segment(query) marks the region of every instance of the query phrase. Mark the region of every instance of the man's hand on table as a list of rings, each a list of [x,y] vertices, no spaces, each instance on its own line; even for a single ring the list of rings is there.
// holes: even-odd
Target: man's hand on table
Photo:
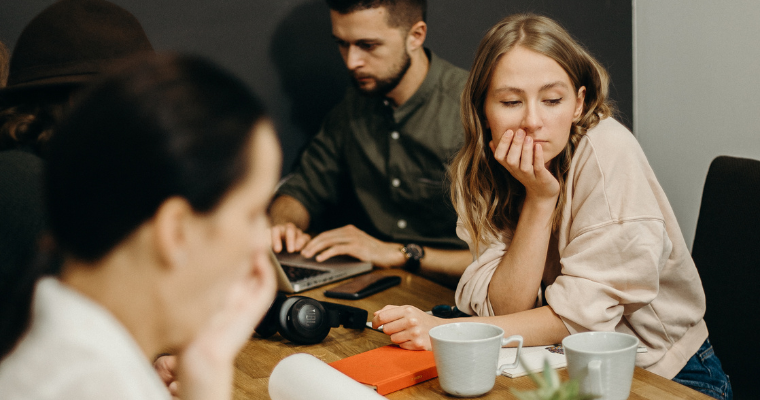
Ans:
[[[397,344],[402,348],[410,350],[432,350],[428,331],[434,327],[449,322],[437,317],[428,314],[413,306],[400,306],[388,305],[380,310],[375,312],[372,321],[372,326],[376,329],[382,325],[383,327],[382,331],[390,336],[391,341]]]
[[[382,268],[402,267],[407,260],[401,250],[401,244],[383,242],[371,236],[351,224],[343,227],[323,232],[309,241],[300,250],[304,257],[316,257],[317,261],[321,262],[338,255],[348,255],[364,261],[370,262],[375,266]]]

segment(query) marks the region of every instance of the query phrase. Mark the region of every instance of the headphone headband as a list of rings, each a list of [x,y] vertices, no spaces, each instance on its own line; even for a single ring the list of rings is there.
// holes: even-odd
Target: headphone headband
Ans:
[[[357,329],[365,329],[368,315],[366,310],[350,306],[335,303],[325,302],[319,302],[329,311],[334,311],[338,316],[339,320],[339,324],[334,327],[341,325],[346,328]]]
[[[256,333],[263,337],[268,337],[278,332],[285,338],[297,344],[313,344],[321,342],[329,334],[330,328],[342,326],[349,328],[363,330],[369,313],[362,309],[335,303],[322,302],[303,296],[294,296],[288,297],[280,292],[265,317],[256,329]]]

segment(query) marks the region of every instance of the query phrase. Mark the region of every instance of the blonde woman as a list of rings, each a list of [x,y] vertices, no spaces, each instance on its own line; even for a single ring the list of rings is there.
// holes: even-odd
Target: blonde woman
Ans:
[[[462,276],[456,292],[457,307],[480,320],[503,327],[507,335],[521,334],[528,346],[558,343],[569,334],[586,331],[618,331],[636,335],[649,352],[637,355],[637,365],[721,399],[731,398],[730,384],[713,352],[704,320],[705,298],[698,274],[669,203],[634,136],[611,116],[612,109],[607,98],[609,77],[602,66],[558,24],[546,17],[514,14],[492,28],[481,43],[463,95],[462,110],[466,143],[451,166],[452,198],[459,215],[458,235],[469,244],[474,260]],[[377,312],[372,323],[383,326],[393,341],[411,349],[429,348],[428,329],[451,320],[440,320],[411,307],[388,306]]]

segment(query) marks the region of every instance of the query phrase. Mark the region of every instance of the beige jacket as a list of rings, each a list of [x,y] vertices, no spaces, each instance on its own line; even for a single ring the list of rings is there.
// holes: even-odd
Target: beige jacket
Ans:
[[[637,365],[671,380],[709,336],[704,320],[705,298],[700,278],[669,203],[636,139],[625,127],[610,117],[602,121],[582,139],[572,160],[567,182],[567,197],[561,224],[547,258],[547,263],[559,263],[559,274],[545,289],[544,300],[562,319],[571,334],[586,331],[616,331],[636,335],[649,352],[637,354]],[[488,296],[489,282],[511,240],[511,232],[506,232],[501,240],[494,240],[486,246],[480,245],[481,253],[463,274],[456,292],[456,303],[461,310],[482,316],[494,315]],[[467,233],[460,224],[456,231],[474,253],[474,246]]]

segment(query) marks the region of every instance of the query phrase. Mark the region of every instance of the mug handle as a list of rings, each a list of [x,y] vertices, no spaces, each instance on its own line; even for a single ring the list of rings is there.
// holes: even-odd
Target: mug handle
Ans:
[[[507,338],[501,338],[501,347],[503,347],[509,343],[514,342],[518,342],[517,350],[515,359],[514,363],[504,364],[498,367],[497,371],[497,375],[502,375],[503,371],[507,369],[516,368],[519,363],[520,355],[523,345],[523,337],[519,335],[514,335]]]
[[[602,396],[603,392],[601,382],[601,360],[592,360],[587,364],[588,372],[588,378],[589,386],[592,392],[590,394],[594,396]]]

